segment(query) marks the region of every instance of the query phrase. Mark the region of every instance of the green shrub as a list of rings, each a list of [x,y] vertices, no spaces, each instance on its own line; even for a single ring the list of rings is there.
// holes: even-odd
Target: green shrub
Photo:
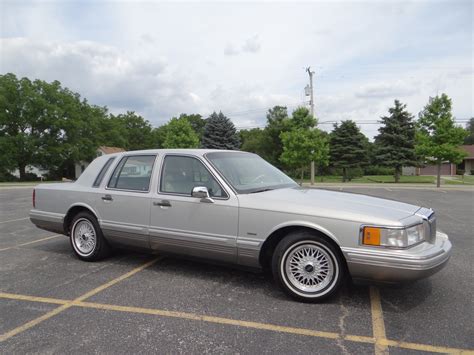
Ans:
[[[364,169],[364,175],[393,175],[394,173],[394,169],[389,167],[386,167],[375,165],[371,166],[366,166]]]

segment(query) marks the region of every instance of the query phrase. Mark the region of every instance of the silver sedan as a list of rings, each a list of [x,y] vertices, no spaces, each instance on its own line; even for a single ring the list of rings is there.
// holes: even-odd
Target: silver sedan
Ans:
[[[319,301],[334,294],[345,278],[398,282],[414,280],[429,276],[442,268],[450,258],[451,244],[447,235],[437,230],[435,213],[428,208],[356,194],[301,188],[290,178],[255,154],[233,151],[203,150],[144,150],[106,155],[95,159],[75,183],[43,184],[36,187],[33,198],[34,207],[30,213],[31,221],[41,228],[69,236],[74,253],[82,260],[93,261],[105,257],[114,245],[191,256],[271,270],[278,285],[293,298],[304,301]]]

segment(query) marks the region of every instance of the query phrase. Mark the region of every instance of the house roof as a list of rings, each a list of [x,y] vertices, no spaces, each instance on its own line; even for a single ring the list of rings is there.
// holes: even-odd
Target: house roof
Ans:
[[[468,156],[464,159],[474,159],[474,145],[463,145],[462,144],[461,149],[467,152],[468,154]]]
[[[116,153],[125,152],[125,149],[117,147],[100,146],[97,148],[105,154],[111,154]]]

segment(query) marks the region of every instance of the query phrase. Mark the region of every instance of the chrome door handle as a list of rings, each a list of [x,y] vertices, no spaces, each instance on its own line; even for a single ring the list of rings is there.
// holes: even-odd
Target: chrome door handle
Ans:
[[[154,201],[153,204],[155,206],[167,207],[171,207],[171,205],[170,201],[166,200],[163,200],[159,202],[158,201]]]
[[[101,199],[105,201],[113,201],[113,199],[111,195],[104,195],[106,196],[102,196]]]

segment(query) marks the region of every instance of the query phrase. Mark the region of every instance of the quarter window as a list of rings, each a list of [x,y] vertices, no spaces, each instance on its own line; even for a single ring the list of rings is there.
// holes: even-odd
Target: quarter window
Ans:
[[[186,195],[190,196],[194,187],[203,186],[207,188],[211,197],[227,198],[226,194],[219,184],[203,164],[196,158],[180,156],[166,156],[163,167],[160,185],[160,192]]]
[[[140,156],[130,156],[122,158],[122,159],[115,169],[107,187],[112,188],[128,190],[144,191],[148,191],[150,183],[155,157],[154,155],[146,155]]]
[[[93,187],[99,187],[104,177],[112,163],[115,159],[115,157],[108,159],[107,161],[102,168],[95,180],[93,184]]]

